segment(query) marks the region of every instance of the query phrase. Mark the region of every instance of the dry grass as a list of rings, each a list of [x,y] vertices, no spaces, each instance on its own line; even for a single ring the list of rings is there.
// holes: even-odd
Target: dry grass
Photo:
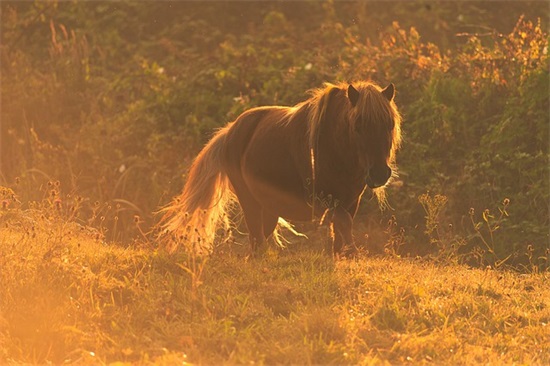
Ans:
[[[115,362],[138,364],[165,364],[186,363],[209,364],[281,364],[400,364],[410,362],[414,364],[550,364],[550,300],[549,273],[523,274],[503,270],[471,269],[454,264],[444,265],[423,261],[362,256],[352,260],[334,260],[322,254],[315,246],[280,251],[270,250],[261,260],[230,253],[218,253],[206,260],[178,254],[171,255],[147,246],[129,248],[104,243],[96,231],[42,210],[2,209],[0,218],[0,364],[40,363],[105,364]]]

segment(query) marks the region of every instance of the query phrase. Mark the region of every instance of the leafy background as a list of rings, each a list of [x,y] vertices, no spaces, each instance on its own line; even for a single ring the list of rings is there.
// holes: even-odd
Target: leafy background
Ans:
[[[1,6],[1,129],[0,184],[12,187],[19,197],[4,195],[3,208],[34,201],[47,203],[87,224],[98,227],[107,239],[128,245],[141,236],[140,227],[152,227],[157,219],[153,213],[181,190],[189,163],[215,130],[251,107],[274,104],[291,105],[307,98],[306,91],[328,81],[371,79],[382,85],[392,82],[397,86],[397,102],[403,114],[405,140],[398,159],[400,178],[388,187],[391,210],[380,212],[372,197],[365,197],[358,220],[358,230],[370,237],[361,239],[372,252],[389,251],[403,256],[450,253],[476,264],[548,262],[549,238],[549,99],[548,26],[549,4],[545,2],[458,2],[436,1],[400,2],[129,2],[2,1]]]

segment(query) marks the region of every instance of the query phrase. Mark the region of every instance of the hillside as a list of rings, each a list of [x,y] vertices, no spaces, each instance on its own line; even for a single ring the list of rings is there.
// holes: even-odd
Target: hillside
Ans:
[[[208,258],[195,258],[180,254],[170,255],[145,240],[128,247],[104,242],[96,230],[57,218],[51,211],[4,209],[1,216],[0,243],[0,363],[135,364],[270,364],[285,363],[308,364],[422,364],[548,364],[550,360],[550,293],[548,272],[523,274],[505,270],[475,269],[451,263],[436,264],[422,259],[404,259],[396,256],[376,257],[363,254],[354,259],[334,260],[321,252],[318,239],[306,241],[283,250],[270,249],[263,258],[252,258],[239,254],[239,241]]]

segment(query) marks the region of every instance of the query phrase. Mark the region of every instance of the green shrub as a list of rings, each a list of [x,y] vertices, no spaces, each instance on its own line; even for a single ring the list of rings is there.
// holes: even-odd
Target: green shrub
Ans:
[[[91,201],[108,202],[115,209],[105,220],[118,219],[116,234],[107,231],[107,238],[128,241],[138,235],[132,218],[138,214],[150,227],[155,221],[153,213],[181,189],[189,163],[213,131],[250,107],[272,104],[291,105],[305,99],[307,90],[327,81],[364,79],[397,84],[397,101],[405,118],[403,149],[398,157],[400,183],[389,187],[389,199],[394,211],[380,214],[370,202],[366,205],[373,222],[384,222],[393,214],[406,230],[402,253],[427,253],[433,249],[421,228],[425,218],[417,197],[428,191],[448,197],[444,220],[453,225],[456,234],[466,238],[472,235],[468,212],[471,207],[478,212],[498,206],[506,197],[510,200],[509,216],[499,246],[505,255],[532,246],[540,257],[548,247],[549,205],[548,132],[548,34],[543,30],[549,15],[534,23],[521,16],[514,27],[511,16],[538,14],[538,4],[506,4],[507,11],[487,11],[487,4],[477,2],[429,4],[312,2],[280,4],[246,3],[208,3],[63,2],[51,1],[35,3],[2,2],[2,122],[1,168],[3,185],[10,185],[20,176],[18,193],[24,201],[41,199],[39,186],[59,179],[64,192],[77,192]],[[483,26],[469,28],[474,22]]]

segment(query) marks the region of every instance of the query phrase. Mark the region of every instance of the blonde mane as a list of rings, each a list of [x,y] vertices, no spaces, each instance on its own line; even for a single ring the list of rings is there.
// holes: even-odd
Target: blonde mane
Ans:
[[[347,126],[341,126],[348,129],[347,133],[350,138],[356,134],[356,124],[358,120],[364,121],[369,129],[381,129],[383,123],[389,119],[394,123],[391,132],[391,147],[389,157],[387,162],[396,176],[397,168],[395,162],[396,153],[401,144],[401,116],[394,101],[389,101],[381,94],[382,88],[372,82],[358,81],[351,84],[359,92],[359,98],[354,108],[349,102],[347,95],[347,89],[350,84],[343,82],[338,84],[324,83],[323,87],[310,90],[311,97],[296,108],[309,108],[308,119],[308,137],[311,159],[312,178],[315,182],[317,150],[321,126],[327,115],[327,109],[329,105],[336,97],[338,106],[336,120],[349,122]],[[387,203],[385,197],[385,186],[374,190],[381,207],[385,207]]]

